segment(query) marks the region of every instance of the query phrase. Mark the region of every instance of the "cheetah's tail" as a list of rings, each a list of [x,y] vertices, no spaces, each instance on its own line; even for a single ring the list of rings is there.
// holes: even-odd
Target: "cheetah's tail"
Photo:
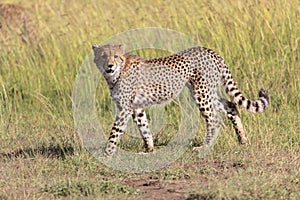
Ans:
[[[218,56],[220,62],[222,67],[220,68],[221,70],[223,84],[226,90],[226,92],[235,103],[241,107],[241,108],[254,113],[261,112],[262,112],[268,107],[270,103],[270,99],[267,91],[262,88],[259,92],[259,98],[256,100],[252,100],[248,99],[241,93],[237,87],[237,85],[234,81],[231,74],[229,69],[224,60],[222,57]]]
[[[237,87],[235,82],[231,79],[232,80],[225,81],[225,88],[227,93],[233,101],[237,104],[242,108],[253,113],[262,112],[267,108],[270,103],[268,92],[262,88],[259,92],[259,98],[256,100],[252,100],[248,99],[241,93]]]

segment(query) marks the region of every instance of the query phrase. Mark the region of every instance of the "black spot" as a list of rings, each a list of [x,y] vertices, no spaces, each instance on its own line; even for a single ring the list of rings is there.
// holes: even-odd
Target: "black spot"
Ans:
[[[143,131],[142,134],[144,136],[148,134],[146,131]]]
[[[112,139],[116,137],[116,135],[112,135],[108,138],[111,139]]]
[[[113,127],[112,130],[116,132],[121,132],[121,130],[119,128],[115,127]]]
[[[239,91],[235,93],[234,96],[235,97],[239,96],[240,94],[241,96],[241,92]]]
[[[255,107],[255,111],[258,112],[259,110],[259,104],[256,100]]]
[[[145,115],[143,113],[139,113],[138,116],[139,117],[143,117]]]
[[[240,107],[243,103],[244,102],[240,99],[238,102],[238,104]]]
[[[249,100],[247,100],[247,104],[246,109],[249,110],[250,109],[251,101]]]
[[[229,89],[229,92],[231,92],[235,90],[237,88],[233,87]]]

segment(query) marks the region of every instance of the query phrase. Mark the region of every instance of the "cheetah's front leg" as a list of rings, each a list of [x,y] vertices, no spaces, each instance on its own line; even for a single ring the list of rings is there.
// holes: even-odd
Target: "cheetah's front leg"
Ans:
[[[113,126],[107,143],[104,150],[104,155],[106,156],[110,156],[114,154],[116,150],[116,147],[118,143],[120,140],[121,135],[123,134],[126,127],[128,121],[130,117],[131,113],[129,110],[124,109],[120,111],[119,111],[117,115]]]
[[[154,150],[153,139],[148,123],[146,114],[144,110],[145,109],[139,108],[137,109],[135,109],[133,115],[132,114],[133,119],[136,123],[139,129],[141,135],[144,141],[146,152],[150,152]]]

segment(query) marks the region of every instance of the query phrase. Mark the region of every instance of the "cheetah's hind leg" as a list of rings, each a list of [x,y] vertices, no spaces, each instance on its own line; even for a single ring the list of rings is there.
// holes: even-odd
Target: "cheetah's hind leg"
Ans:
[[[192,87],[195,89],[193,89],[192,93],[194,97],[196,104],[198,107],[201,113],[205,118],[206,121],[207,131],[204,142],[203,143],[200,147],[194,147],[193,150],[196,151],[202,151],[203,147],[212,147],[215,143],[218,137],[221,130],[222,115],[219,116],[219,111],[216,107],[214,101],[213,92],[211,91],[206,87],[202,85],[202,90],[198,90],[194,88],[198,88],[200,87]]]
[[[225,99],[221,99],[221,103],[223,104],[228,118],[232,123],[234,128],[240,144],[244,145],[249,144],[250,146],[250,143],[247,138],[242,124],[241,119],[238,112],[236,104]]]

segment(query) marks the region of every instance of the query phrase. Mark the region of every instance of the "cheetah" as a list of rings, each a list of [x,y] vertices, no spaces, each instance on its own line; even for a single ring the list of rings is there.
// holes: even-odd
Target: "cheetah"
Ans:
[[[177,97],[185,86],[189,88],[197,106],[205,119],[207,132],[203,144],[210,144],[214,135],[215,128],[219,125],[216,117],[217,111],[222,111],[229,119],[232,123],[240,144],[247,144],[247,138],[237,109],[237,105],[243,109],[255,113],[264,111],[270,103],[269,96],[266,90],[260,89],[258,100],[249,100],[240,92],[223,58],[214,51],[208,48],[202,47],[196,47],[190,48],[169,56],[151,59],[147,60],[137,56],[126,53],[124,44],[116,45],[109,44],[103,45],[98,45],[94,44],[92,47],[94,55],[94,62],[104,77],[109,87],[112,99],[116,103],[118,110],[108,141],[104,149],[104,156],[111,156],[115,153],[117,144],[126,127],[126,125],[131,116],[138,127],[144,142],[146,152],[150,152],[154,150],[153,138],[148,124],[144,107],[169,101]],[[232,101],[217,96],[217,90],[218,86],[222,86]]]

